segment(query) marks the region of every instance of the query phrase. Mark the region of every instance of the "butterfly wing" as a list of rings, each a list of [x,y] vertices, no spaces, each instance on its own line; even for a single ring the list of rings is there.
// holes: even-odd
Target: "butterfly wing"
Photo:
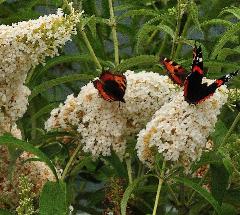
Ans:
[[[195,46],[193,50],[193,58],[191,71],[190,76],[192,72],[193,73],[197,73],[199,77],[198,79],[200,82],[201,84],[204,73],[203,70],[203,59],[201,46],[200,45],[197,49],[196,43]]]
[[[185,69],[180,65],[173,61],[167,58],[162,58],[160,61],[161,64],[167,69],[169,76],[175,84],[182,86],[188,74],[187,74]]]
[[[117,83],[118,84],[120,89],[125,93],[126,87],[127,82],[126,79],[125,75],[116,75],[115,74],[114,79]]]
[[[238,75],[239,71],[236,71],[223,76],[220,78],[216,80],[211,84],[208,87],[206,83],[202,84],[201,83],[200,89],[197,90],[197,93],[195,93],[193,98],[192,99],[191,98],[189,103],[198,104],[204,101],[213,95],[217,88],[218,88],[229,81],[230,80],[235,76]]]
[[[96,82],[96,86],[98,85],[98,88],[96,87],[99,91],[99,92],[104,99],[108,101],[120,101],[125,102],[125,100],[123,98],[125,94],[126,86],[126,77],[123,75],[115,75],[108,71],[106,71],[101,74],[98,82]]]
[[[100,95],[101,95],[104,100],[109,101],[114,101],[114,98],[106,92],[105,92],[103,83],[102,83],[98,80],[94,80],[96,81],[93,81],[94,86],[98,91]]]
[[[200,95],[204,88],[205,90],[205,85],[206,84],[202,85],[203,74],[204,76],[203,67],[203,62],[201,46],[200,45],[197,49],[196,43],[195,46],[193,50],[193,60],[192,64],[191,73],[189,74],[184,82],[184,95],[185,99],[188,103],[195,104],[196,104],[199,99]]]

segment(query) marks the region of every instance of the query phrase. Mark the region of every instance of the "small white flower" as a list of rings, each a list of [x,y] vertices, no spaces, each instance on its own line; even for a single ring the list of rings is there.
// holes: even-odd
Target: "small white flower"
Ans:
[[[160,75],[156,73],[143,71],[139,73],[135,73],[132,71],[128,71],[124,74],[127,80],[127,86],[124,98],[127,103],[121,103],[119,108],[119,102],[110,102],[106,101],[100,97],[98,91],[91,82],[82,88],[77,98],[69,96],[63,105],[60,105],[59,108],[55,109],[51,112],[51,116],[45,124],[45,128],[48,130],[54,129],[75,130],[80,134],[84,152],[90,152],[95,158],[100,155],[107,156],[111,155],[111,150],[115,151],[120,157],[124,155],[126,148],[126,141],[128,136],[135,135],[140,131],[151,118],[154,112],[160,108],[165,102],[169,100],[176,90],[174,86],[168,77]]]
[[[139,159],[143,162],[151,166],[154,161],[154,153],[157,151],[162,154],[165,160],[180,162],[186,166],[192,162],[200,158],[203,150],[209,150],[206,144],[208,136],[214,130],[214,126],[217,121],[217,115],[219,115],[221,107],[227,100],[227,91],[226,86],[221,86],[214,94],[214,95],[205,101],[197,105],[189,105],[184,99],[182,92],[176,95],[170,103],[165,103],[154,115],[151,121],[147,123],[146,128],[140,131],[136,147]]]
[[[52,14],[39,17],[39,19],[20,22],[11,25],[0,25],[0,103],[0,134],[4,132],[9,132],[9,128],[16,122],[18,118],[22,117],[26,111],[28,103],[28,97],[31,93],[29,89],[24,85],[28,71],[41,63],[44,63],[45,57],[52,57],[58,55],[58,49],[62,47],[67,41],[71,40],[71,35],[76,33],[76,25],[79,21],[80,14],[73,11],[67,16],[64,15],[62,9],[58,9],[57,14]]]

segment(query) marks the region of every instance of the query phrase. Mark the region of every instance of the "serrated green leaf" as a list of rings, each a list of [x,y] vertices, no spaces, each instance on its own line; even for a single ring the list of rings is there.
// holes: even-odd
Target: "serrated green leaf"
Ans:
[[[227,27],[228,27],[232,26],[232,22],[226,20],[220,19],[210,19],[212,20],[207,20],[201,23],[201,27],[205,27],[215,25],[221,25]]]
[[[27,83],[29,82],[30,86],[33,80],[36,80],[48,70],[53,67],[59,64],[65,63],[78,62],[87,62],[92,61],[92,57],[87,54],[83,54],[81,55],[74,55],[58,56],[51,59],[46,62],[44,66],[39,66],[36,68],[32,77],[28,77],[27,79]],[[105,62],[100,60],[100,62],[104,64],[104,63]],[[109,65],[107,64],[105,63],[105,65]]]
[[[210,57],[210,59],[215,59],[218,54],[224,46],[234,35],[240,31],[240,22],[239,22],[235,24],[234,24],[223,34],[215,45],[213,49],[213,51]]]
[[[141,16],[157,16],[160,14],[158,13],[154,10],[146,9],[138,9],[136,10],[130,10],[125,13],[124,12],[121,16],[117,17],[117,21],[119,21],[123,19],[128,17]]]
[[[64,215],[68,214],[67,210],[68,210],[67,204],[66,193],[66,185],[65,183],[61,181],[57,182],[52,182],[48,181],[44,186],[42,191],[40,195],[40,201],[39,206],[40,204],[39,212],[40,210],[40,215]]]
[[[217,59],[222,61],[226,59],[226,57],[230,56],[231,55],[238,55],[240,54],[240,50],[239,47],[237,47],[233,49],[229,48],[223,48],[218,55]]]
[[[240,8],[238,7],[229,7],[231,8],[227,8],[223,9],[224,10],[220,13],[219,17],[220,16],[226,13],[230,13],[234,15],[236,18],[240,19]]]
[[[131,68],[138,66],[145,65],[152,65],[158,63],[158,58],[156,56],[150,55],[141,55],[134,57],[124,60],[122,60],[120,64],[113,70],[118,71],[124,71]]]
[[[84,81],[93,79],[94,77],[95,76],[84,74],[72,74],[74,75],[69,75],[58,78],[51,80],[45,82],[33,88],[33,89],[30,96],[29,97],[29,101],[31,101],[34,97],[43,92],[55,86],[69,82],[71,82],[75,81],[80,80]]]
[[[146,41],[147,37],[150,32],[156,31],[156,30],[161,32],[162,31],[167,34],[171,36],[171,38],[174,38],[174,32],[169,26],[162,24],[158,24],[160,25],[144,25],[138,32],[137,36],[136,51],[139,54],[142,47],[145,43],[143,42]]]
[[[192,18],[192,20],[197,28],[198,28],[198,30],[202,31],[201,26],[199,20],[199,15],[198,8],[196,4],[193,0],[191,0],[188,5],[189,10],[191,18]]]
[[[222,212],[221,208],[219,204],[213,196],[207,191],[198,184],[194,182],[187,178],[183,178],[178,177],[174,178],[174,180],[179,183],[183,183],[184,185],[193,189],[194,190],[198,193],[212,205],[215,210],[219,215],[223,215]]]
[[[30,144],[22,140],[20,140],[14,137],[9,134],[5,134],[2,136],[0,136],[0,145],[13,146],[16,148],[20,149],[24,151],[29,152],[33,154],[39,158],[49,166],[49,167],[52,171],[56,178],[57,180],[58,178],[58,177],[54,166],[50,159],[41,151],[37,148]]]

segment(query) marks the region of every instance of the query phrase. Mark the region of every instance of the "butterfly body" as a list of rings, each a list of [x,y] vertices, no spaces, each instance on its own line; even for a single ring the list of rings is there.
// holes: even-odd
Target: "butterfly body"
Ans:
[[[123,75],[119,75],[113,74],[107,70],[100,75],[99,80],[95,80],[93,83],[95,88],[98,89],[99,93],[104,100],[109,101],[118,101],[125,102],[124,98],[126,87],[126,77]]]

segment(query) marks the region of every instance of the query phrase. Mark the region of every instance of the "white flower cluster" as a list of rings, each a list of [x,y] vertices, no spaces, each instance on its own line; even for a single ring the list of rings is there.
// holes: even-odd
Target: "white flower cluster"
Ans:
[[[151,118],[154,113],[166,102],[170,101],[171,97],[177,92],[175,91],[179,89],[178,86],[174,85],[168,76],[161,76],[157,73],[149,72],[144,71],[139,73],[135,73],[132,71],[126,71],[125,75],[127,79],[127,85],[126,92],[124,98],[126,102],[123,109],[123,114],[127,119],[127,131],[131,134],[137,134],[146,124]]]
[[[207,143],[207,139],[210,133],[214,130],[214,126],[217,121],[217,117],[223,104],[227,102],[227,91],[226,86],[222,86],[208,99],[197,105],[189,105],[184,99],[182,92],[175,96],[172,101],[163,105],[154,115],[151,121],[146,125],[146,129],[143,129],[139,134],[136,147],[139,159],[143,162],[151,166],[154,161],[154,156],[156,152],[161,153],[166,161],[178,161],[186,167],[193,161],[197,160],[201,155],[203,150],[208,149]]]
[[[76,33],[76,25],[79,21],[80,14],[73,11],[73,8],[70,15],[65,16],[62,10],[58,9],[57,14],[53,14],[40,17],[38,19],[20,22],[12,25],[0,25],[0,135],[5,132],[9,132],[9,129],[16,121],[20,117],[25,113],[28,102],[27,98],[30,94],[30,91],[24,84],[28,71],[37,65],[44,62],[44,60],[47,56],[52,57],[58,54],[58,48],[61,48],[66,42],[70,40],[71,35]]]
[[[55,178],[52,172],[46,164],[38,161],[22,163],[26,160],[33,157],[33,155],[29,153],[25,152],[17,159],[15,168],[11,179],[9,173],[11,163],[10,160],[10,156],[8,150],[6,146],[0,146],[0,186],[0,208],[8,208],[15,209],[19,202],[19,197],[17,188],[19,184],[19,180],[20,176],[26,176],[33,185],[32,192],[37,196],[40,192],[45,183],[49,180],[51,181],[55,181]],[[21,139],[21,131],[14,125],[11,131],[12,135],[17,138]]]
[[[127,79],[127,87],[124,98],[126,102],[119,105],[119,102],[109,102],[100,97],[98,91],[91,82],[82,88],[76,99],[71,95],[69,95],[63,106],[62,104],[51,112],[51,116],[46,123],[44,127],[48,130],[57,129],[77,131],[81,137],[81,142],[83,145],[83,149],[85,152],[89,152],[95,157],[100,155],[107,156],[111,154],[111,150],[114,150],[120,157],[125,153],[127,136],[137,134],[151,118],[154,112],[160,108],[175,92],[175,87],[167,76],[161,76],[157,73],[147,72],[143,71],[139,73],[135,73],[132,71],[127,71],[125,75]]]

